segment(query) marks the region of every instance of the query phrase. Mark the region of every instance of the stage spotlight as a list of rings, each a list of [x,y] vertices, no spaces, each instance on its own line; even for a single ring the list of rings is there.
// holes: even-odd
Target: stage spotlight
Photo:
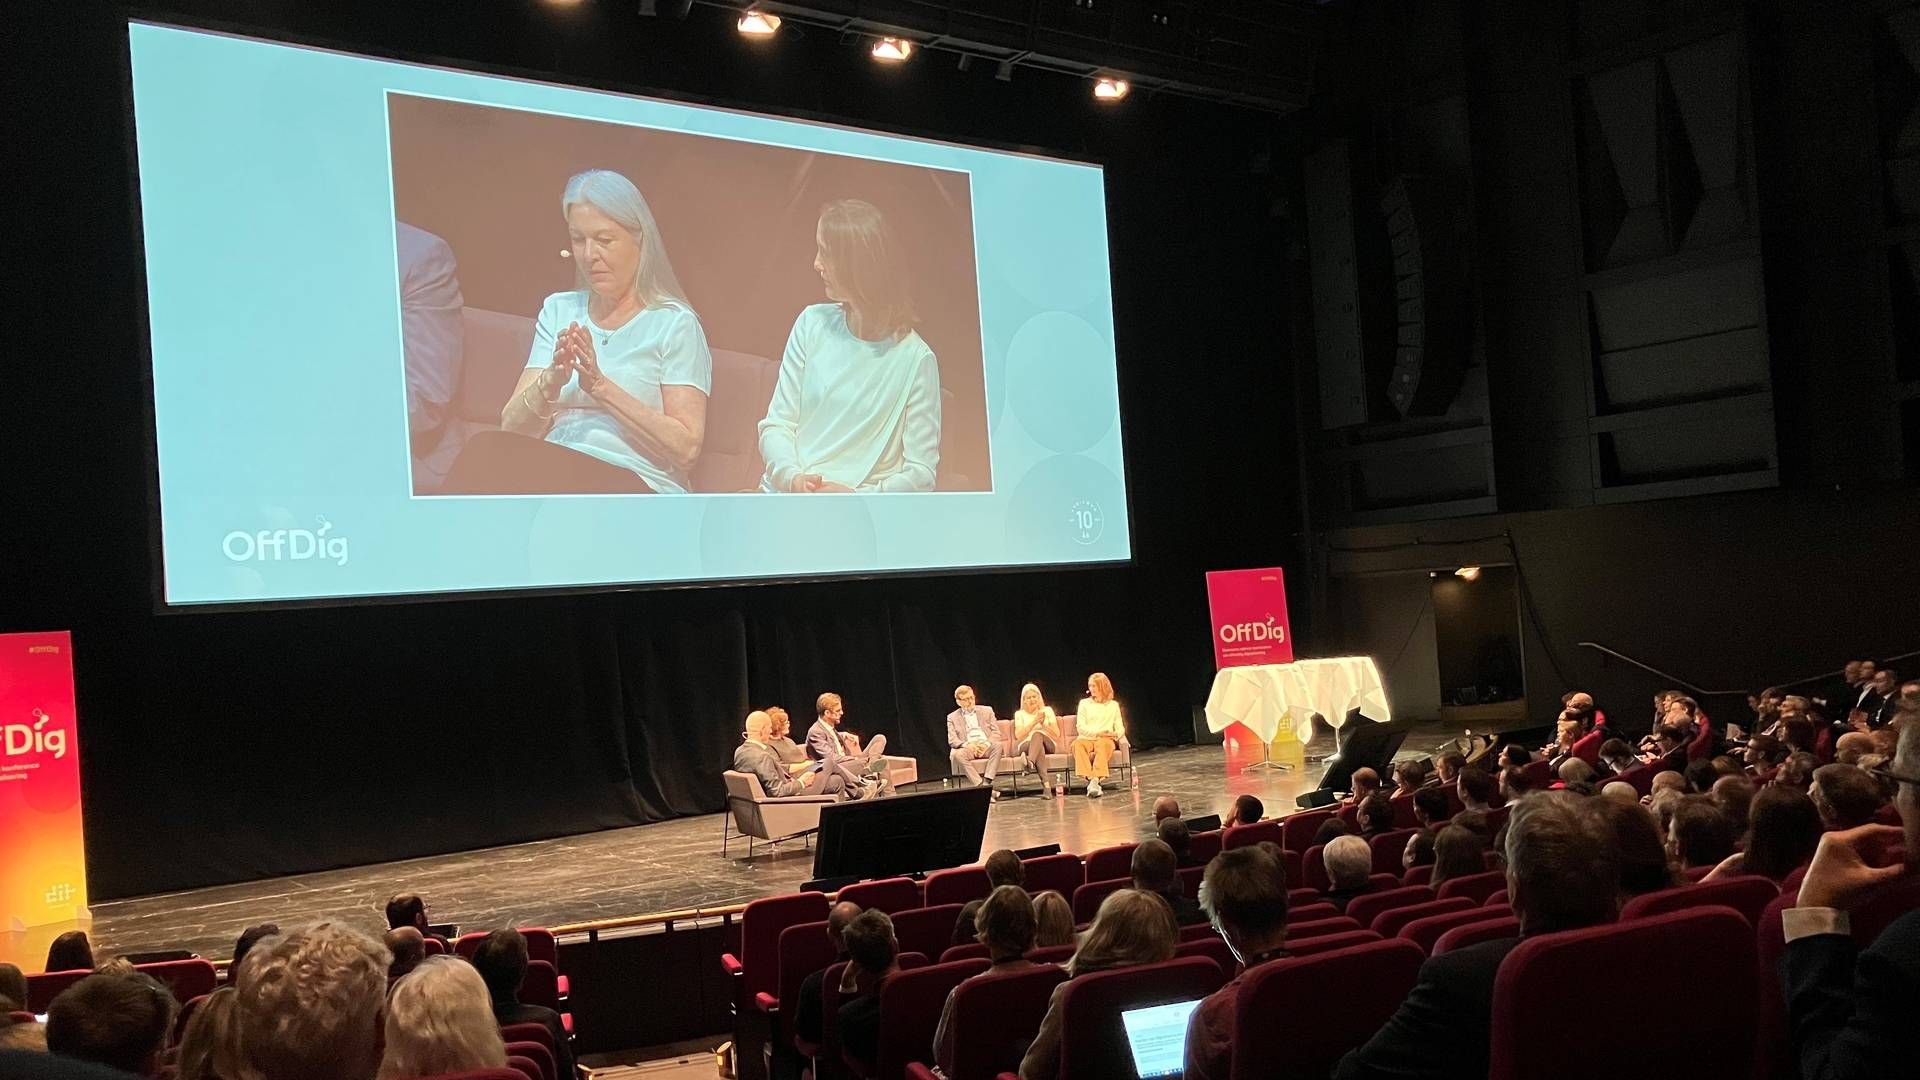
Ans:
[[[1466,566],[1458,568],[1454,572],[1455,576],[1470,582],[1478,579],[1481,574],[1481,568],[1478,566]]]
[[[745,36],[754,37],[768,37],[774,35],[783,21],[776,15],[753,10],[749,10],[741,15],[737,23],[738,32]]]
[[[914,44],[906,39],[890,36],[877,38],[871,49],[871,55],[875,60],[888,63],[897,63],[907,60],[914,51]]]
[[[999,81],[1008,82],[1012,80],[1015,64],[1012,59],[1000,61],[997,67],[995,77]]]
[[[1130,85],[1126,80],[1109,77],[1101,77],[1094,84],[1093,95],[1097,100],[1106,101],[1117,101],[1127,96],[1130,91]]]

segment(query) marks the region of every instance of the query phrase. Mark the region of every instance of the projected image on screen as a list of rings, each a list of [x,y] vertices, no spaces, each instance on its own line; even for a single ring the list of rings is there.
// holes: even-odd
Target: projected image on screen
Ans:
[[[387,99],[415,495],[783,493],[983,491],[992,489],[969,177],[963,172],[391,93]]]
[[[1102,172],[1089,164],[767,115],[406,63],[171,26],[128,23],[151,362],[163,598],[168,605],[221,605],[1107,563],[1131,558]]]

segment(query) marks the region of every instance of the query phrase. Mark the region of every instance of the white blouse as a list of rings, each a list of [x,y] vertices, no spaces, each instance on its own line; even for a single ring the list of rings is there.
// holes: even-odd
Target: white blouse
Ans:
[[[766,417],[759,425],[759,448],[766,467],[762,490],[787,492],[798,475],[810,472],[858,491],[931,491],[938,464],[941,415],[938,365],[933,352],[916,332],[880,341],[867,341],[852,334],[840,304],[828,303],[805,307],[793,327]]]
[[[1085,697],[1078,703],[1076,715],[1076,732],[1078,737],[1092,738],[1105,735],[1117,740],[1124,735],[1124,724],[1118,700],[1110,700],[1103,703]]]
[[[693,310],[676,304],[648,307],[617,329],[605,330],[591,320],[585,289],[549,295],[537,318],[528,369],[549,368],[558,333],[575,321],[590,331],[600,372],[638,400],[656,410],[663,409],[663,386],[690,386],[710,395],[712,360],[702,328]],[[576,372],[560,392],[546,439],[635,472],[658,493],[684,493],[689,485],[684,471],[655,462],[634,442],[616,417],[580,387]]]

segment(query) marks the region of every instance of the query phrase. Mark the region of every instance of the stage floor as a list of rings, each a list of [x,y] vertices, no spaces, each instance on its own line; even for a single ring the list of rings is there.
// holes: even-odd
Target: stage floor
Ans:
[[[426,899],[432,920],[474,929],[508,926],[550,926],[596,919],[733,904],[792,889],[811,877],[812,853],[796,840],[773,851],[759,845],[749,861],[744,839],[721,856],[721,815],[716,814],[570,837],[96,904],[92,932],[97,955],[184,948],[212,959],[225,959],[242,929],[267,920],[287,926],[323,919],[338,919],[376,933],[384,929],[383,904],[396,891],[415,891]],[[1137,753],[1138,788],[1114,787],[1100,800],[1037,795],[1033,777],[1023,778],[1027,794],[991,807],[983,850],[1058,844],[1076,853],[1145,837],[1155,797],[1173,793],[1188,816],[1222,813],[1244,792],[1261,797],[1271,815],[1292,810],[1295,795],[1317,785],[1323,766],[1314,758],[1333,749],[1325,736],[1310,747],[1308,768],[1297,773],[1230,768],[1219,746],[1192,746]],[[1436,726],[1415,729],[1400,756],[1422,758],[1457,731]],[[927,779],[915,789],[928,790],[939,782]]]

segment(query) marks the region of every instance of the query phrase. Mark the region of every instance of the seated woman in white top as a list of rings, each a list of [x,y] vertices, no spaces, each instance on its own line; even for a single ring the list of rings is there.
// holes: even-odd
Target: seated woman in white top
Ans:
[[[1076,736],[1072,744],[1077,774],[1087,778],[1087,796],[1098,799],[1102,793],[1101,781],[1108,777],[1110,760],[1124,734],[1124,724],[1119,703],[1115,700],[1112,684],[1105,673],[1095,672],[1088,679],[1088,697],[1078,704],[1076,716]]]
[[[626,176],[595,169],[570,178],[561,199],[579,288],[547,297],[538,316],[529,361],[501,414],[501,431],[476,434],[451,471],[445,491],[457,493],[679,493],[688,490],[688,471],[702,450],[713,362],[699,320],[683,296],[646,199]]]
[[[1044,701],[1036,685],[1029,682],[1022,687],[1019,708],[1013,716],[1014,755],[1027,757],[1032,769],[1045,780],[1046,756],[1057,751],[1062,738],[1061,729],[1055,713]]]
[[[935,486],[941,425],[939,371],[934,353],[912,327],[915,320],[897,240],[876,206],[851,198],[828,204],[819,219],[815,263],[830,303],[805,307],[793,327],[767,414],[759,426],[759,450],[767,467],[760,487],[768,492],[931,491]]]

